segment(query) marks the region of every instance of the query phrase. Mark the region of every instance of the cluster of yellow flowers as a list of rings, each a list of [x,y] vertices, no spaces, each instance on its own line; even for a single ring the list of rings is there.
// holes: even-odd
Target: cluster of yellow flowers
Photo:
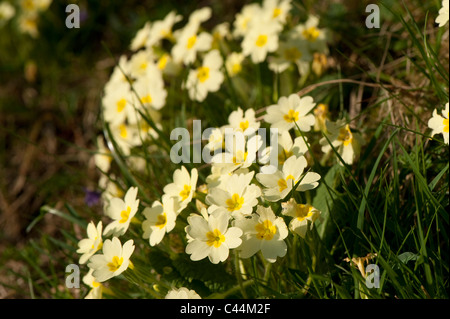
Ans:
[[[89,271],[84,280],[92,289],[87,298],[99,298],[104,287],[102,283],[133,266],[130,259],[135,247],[132,238],[122,245],[120,238],[132,224],[139,224],[142,236],[153,247],[161,243],[166,234],[174,230],[179,214],[185,214],[187,223],[183,234],[188,242],[184,250],[194,262],[207,258],[214,264],[226,261],[232,249],[244,260],[260,252],[267,262],[272,263],[285,256],[288,249],[285,239],[292,233],[303,238],[322,213],[308,202],[298,204],[292,193],[309,191],[318,187],[321,176],[310,169],[307,157],[311,147],[305,133],[322,130],[323,136],[319,143],[324,154],[332,152],[339,154],[338,163],[351,165],[357,157],[364,139],[343,119],[331,122],[326,104],[316,104],[311,96],[300,96],[296,93],[279,98],[276,104],[266,106],[264,115],[257,120],[255,109],[238,107],[228,116],[228,123],[212,131],[205,147],[216,154],[212,157],[210,173],[201,184],[196,167],[189,171],[184,165],[173,173],[173,180],[163,188],[163,195],[148,208],[138,198],[138,188],[130,187],[124,195],[109,174],[112,157],[101,136],[98,140],[99,152],[95,157],[96,164],[103,174],[99,183],[102,189],[105,215],[112,221],[103,229],[101,220],[96,226],[92,221],[87,227],[87,237],[79,242],[80,264],[88,263]],[[293,65],[300,75],[310,71],[321,75],[328,52],[326,30],[319,28],[319,18],[312,16],[303,24],[288,26],[289,15],[292,5],[290,0],[265,0],[260,4],[247,4],[235,17],[233,24],[224,23],[217,25],[210,34],[202,28],[202,23],[210,19],[212,12],[208,7],[193,11],[184,27],[173,30],[183,17],[172,11],[161,21],[149,22],[137,33],[130,46],[133,53],[131,57],[122,56],[104,89],[103,106],[103,118],[111,129],[112,137],[124,155],[132,157],[134,148],[142,146],[143,142],[158,138],[160,132],[143,120],[143,115],[152,119],[158,129],[162,129],[161,114],[168,98],[167,84],[175,77],[185,75],[181,89],[186,91],[192,101],[203,102],[209,94],[219,91],[226,77],[238,77],[248,64],[266,62],[271,72],[282,73]],[[250,134],[259,128],[263,122],[278,130],[278,144],[264,148],[258,162],[257,155],[263,144],[261,137]],[[182,288],[169,291],[167,298],[200,297],[195,292]],[[278,165],[268,164],[268,158],[275,154]],[[232,43],[240,45],[241,52],[232,51]],[[233,138],[227,138],[226,129],[231,129]],[[447,103],[447,140],[448,144],[448,107]],[[272,207],[280,207],[276,213]],[[140,165],[133,161],[129,165]]]
[[[19,0],[19,5],[20,9],[17,15],[18,27],[21,33],[29,34],[32,38],[37,38],[39,35],[38,26],[39,16],[43,11],[47,10],[53,0]],[[2,2],[0,5],[0,27],[16,15],[16,11],[15,7],[8,2]]]

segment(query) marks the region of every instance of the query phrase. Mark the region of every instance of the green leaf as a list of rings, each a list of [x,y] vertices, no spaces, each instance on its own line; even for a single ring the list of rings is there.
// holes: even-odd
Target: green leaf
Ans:
[[[365,196],[363,196],[360,207],[359,206],[357,225],[358,229],[362,230],[363,226],[364,218],[364,213],[367,203],[367,199],[376,172],[381,159],[384,155],[384,153],[394,137],[398,133],[399,129],[396,129],[391,135],[384,145],[378,156],[378,157],[373,167],[365,188],[364,193]]]
[[[313,200],[312,205],[321,212],[321,217],[316,223],[316,228],[319,235],[322,240],[330,217],[330,211],[332,210],[334,203],[334,199],[331,192],[330,188],[333,189],[333,185],[335,180],[336,174],[342,168],[338,163],[329,170],[321,182],[320,186],[317,189],[316,195]]]

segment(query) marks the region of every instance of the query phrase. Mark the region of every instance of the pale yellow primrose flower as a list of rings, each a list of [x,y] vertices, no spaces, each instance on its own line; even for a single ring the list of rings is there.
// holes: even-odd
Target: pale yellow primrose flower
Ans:
[[[214,155],[211,160],[212,164],[223,168],[224,174],[228,169],[228,174],[240,168],[248,168],[256,161],[257,153],[263,142],[260,135],[254,135],[247,140],[243,133],[235,130],[231,135],[225,129],[225,152]]]
[[[289,229],[294,232],[298,234],[300,237],[305,238],[306,233],[308,229],[312,229],[314,221],[320,217],[321,212],[312,206],[308,204],[297,204],[295,200],[292,197],[288,202],[282,203],[283,211],[282,209],[282,214],[288,216],[293,217],[289,224]]]
[[[233,23],[233,37],[241,37],[245,36],[248,32],[252,24],[255,19],[262,14],[262,9],[260,5],[256,3],[251,3],[253,4],[248,4],[244,6],[240,12],[236,14],[235,19]]]
[[[200,24],[208,20],[209,20],[212,15],[212,9],[209,7],[203,7],[192,12],[189,17],[188,24],[191,25],[196,25],[198,29]]]
[[[269,64],[269,69],[275,72],[280,73],[288,69],[292,64],[296,65],[298,69],[300,74],[304,74],[309,67],[309,65],[313,58],[304,39],[296,38],[292,37],[288,37],[285,41],[280,41],[279,46],[277,50],[274,55],[268,58]]]
[[[222,23],[217,25],[213,28],[212,33],[213,38],[212,47],[214,49],[220,49],[220,46],[222,42],[226,39],[230,39],[231,37],[230,31],[229,28],[229,24],[228,22],[224,22]]]
[[[225,134],[224,129],[225,131],[226,126],[223,126],[219,128],[213,128],[208,138],[208,142],[205,146],[210,152],[214,152],[223,148],[224,148],[225,144]]]
[[[260,23],[254,23],[254,24],[245,35],[243,40],[241,44],[242,46],[242,52],[244,56],[250,56],[253,63],[257,64],[263,62],[266,58],[267,54],[271,52],[275,52],[278,48],[278,35],[280,28],[278,24],[274,22],[266,22],[261,19]]]
[[[227,212],[221,210],[213,213],[208,218],[208,220],[198,215],[192,215],[187,218],[189,224],[186,228],[187,235],[191,238],[191,240],[186,247],[186,253],[191,255],[190,257],[194,262],[208,257],[211,262],[215,264],[225,261],[229,255],[229,250],[238,247],[241,243],[242,230],[236,227],[228,227],[230,216]]]
[[[173,60],[172,56],[168,53],[164,52],[166,53],[161,54],[158,59],[157,62],[158,69],[164,74],[171,76],[177,75],[181,69],[179,64],[176,64]]]
[[[307,114],[313,109],[315,105],[313,98],[309,96],[305,96],[301,98],[296,94],[292,94],[288,97],[280,97],[277,104],[272,105],[267,108],[267,113],[264,117],[265,121],[271,124],[271,128],[276,128],[280,130],[280,132],[289,130],[297,125],[302,132],[309,132],[315,123],[315,118],[313,114]]]
[[[76,252],[83,255],[80,256],[79,263],[84,264],[92,256],[99,250],[101,249],[103,244],[102,235],[102,223],[100,220],[96,227],[92,220],[87,227],[87,232],[88,238],[83,239],[78,242],[78,249]]]
[[[16,12],[15,8],[10,3],[6,2],[2,2],[1,4],[0,2],[0,27],[14,16]]]
[[[182,63],[186,65],[193,63],[196,59],[198,52],[210,50],[213,38],[210,34],[206,32],[202,32],[198,34],[198,24],[188,24],[181,30],[177,33],[176,38],[176,43],[173,47],[171,52],[173,58],[176,63]]]
[[[265,199],[269,201],[274,202],[285,198],[297,183],[300,181],[300,184],[297,186],[296,191],[304,191],[316,188],[319,184],[318,181],[321,177],[320,175],[314,172],[308,172],[304,175],[303,173],[307,165],[307,162],[304,156],[297,157],[293,155],[286,160],[283,165],[282,170],[276,170],[274,174],[260,173],[256,174],[256,178],[260,183],[264,185],[263,192]]]
[[[207,96],[209,92],[214,92],[218,91],[224,79],[224,76],[220,70],[223,64],[223,60],[218,50],[212,50],[205,55],[202,65],[198,68],[190,71],[185,85],[188,91],[190,99],[202,102]]]
[[[282,257],[286,255],[287,250],[287,246],[284,240],[288,235],[288,229],[282,217],[278,217],[275,215],[270,207],[257,206],[257,214],[252,214],[250,219],[244,218],[235,220],[233,225],[243,230],[242,243],[238,248],[240,258],[249,258],[261,250],[263,257],[271,263],[274,263],[278,257]]]
[[[165,105],[167,96],[167,92],[164,87],[164,83],[162,80],[161,71],[155,69],[152,73],[145,76],[139,78],[133,85],[134,89],[138,96],[134,95],[133,98],[135,108],[140,109],[145,113],[145,109],[149,109],[158,110],[162,109]],[[130,123],[136,123],[136,114],[133,115],[128,117]],[[139,97],[139,101],[138,102],[137,97]]]
[[[212,165],[211,168],[211,174],[208,175],[206,179],[207,185],[207,189],[210,190],[216,187],[220,188],[224,188],[224,186],[229,178],[234,175],[247,174],[250,172],[248,168],[240,168],[232,172],[231,173],[229,168],[224,166]],[[208,190],[207,195],[209,192]]]
[[[267,16],[266,19],[270,21],[271,20],[275,21],[283,25],[285,24],[287,16],[292,6],[291,4],[291,0],[264,0],[262,4],[262,8],[263,14]]]
[[[128,240],[123,246],[117,237],[113,237],[112,240],[106,239],[103,246],[103,254],[98,254],[91,257],[88,266],[89,268],[93,269],[93,276],[97,282],[101,283],[111,278],[119,275],[129,267],[130,263],[130,258],[135,248],[132,239]]]
[[[110,150],[105,146],[102,135],[97,137],[97,142],[98,150],[96,154],[94,156],[95,166],[103,172],[106,173],[109,171],[112,159],[112,156]]]
[[[162,39],[166,39],[173,40],[172,27],[178,22],[182,20],[182,15],[177,15],[175,11],[171,11],[163,20],[158,20],[153,22],[151,27],[149,31],[148,38],[146,42],[146,47],[153,47],[151,46],[159,45]]]
[[[326,40],[326,34],[325,30],[318,27],[319,23],[319,18],[315,16],[311,15],[306,22],[295,27],[292,32],[297,34],[300,38],[306,41],[311,52],[317,51],[324,53],[328,52]]]
[[[162,197],[162,203],[158,201],[153,202],[152,207],[146,207],[142,213],[145,217],[145,219],[142,224],[143,234],[143,239],[149,239],[150,246],[155,246],[161,242],[165,234],[170,232],[175,226],[177,214],[178,206],[177,200],[173,197],[169,197],[166,195]]]
[[[37,23],[38,23],[38,15],[37,13],[33,11],[33,12],[20,15],[18,19],[18,24],[19,30],[23,33],[29,34],[32,38],[37,38],[39,34]]]
[[[126,156],[130,155],[131,148],[136,146],[141,145],[141,139],[140,130],[141,128],[135,125],[129,125],[125,123],[120,124],[116,125],[110,127],[113,137],[116,143],[124,155]]]
[[[129,71],[132,78],[138,78],[147,75],[153,76],[154,73],[158,73],[159,70],[156,65],[154,61],[155,57],[153,51],[149,50],[140,50],[132,55],[129,61]]]
[[[245,57],[242,53],[238,52],[232,52],[232,53],[228,55],[226,61],[225,60],[225,65],[227,72],[230,77],[233,77],[241,73],[242,69],[242,63],[245,58]]]
[[[346,124],[346,121],[342,119],[335,122],[326,121],[326,125],[327,131],[323,133],[326,134],[331,143],[331,145],[329,143],[324,136],[319,142],[322,146],[322,151],[325,153],[332,151],[332,144],[342,158],[345,163],[351,165],[359,154],[360,147],[364,142],[359,134],[353,133],[350,129],[349,124]],[[343,165],[341,161],[339,161],[340,165]]]
[[[52,0],[34,0],[36,1],[38,10],[41,11],[47,10],[50,5],[52,2]]]
[[[102,99],[103,114],[105,121],[113,125],[118,125],[125,122],[126,118],[133,111],[133,107],[131,103],[133,96],[130,86],[127,82],[118,82],[108,85],[108,89]]]
[[[235,217],[247,216],[251,214],[254,206],[258,205],[258,199],[261,195],[261,189],[256,185],[250,183],[255,172],[250,172],[246,174],[233,174],[221,182],[218,187],[211,188],[206,198],[206,203],[210,205],[215,205],[224,208],[231,216]]]
[[[178,206],[177,213],[180,213],[191,201],[193,197],[196,188],[198,177],[198,172],[196,168],[193,168],[190,174],[186,168],[183,166],[179,169],[175,170],[173,177],[173,182],[165,186],[163,190],[164,194],[170,197],[175,197],[178,201]]]
[[[102,174],[99,179],[98,185],[101,190],[102,190],[102,194],[101,197],[104,202],[103,208],[105,213],[106,213],[106,209],[110,200],[115,197],[120,197],[124,196],[124,192],[119,187],[117,183],[115,182],[116,178],[114,174],[109,174],[108,176],[104,174]]]
[[[127,75],[129,78],[130,74],[130,64],[126,55],[122,55],[119,59],[118,65],[115,66],[111,75],[108,81],[105,85],[104,89],[106,95],[110,90],[114,91],[116,86],[117,82],[123,82],[128,84]]]
[[[316,118],[316,122],[314,128],[315,131],[326,131],[326,121],[329,120],[329,116],[328,105],[321,103],[317,105],[317,106],[314,110],[314,114]]]
[[[308,151],[308,147],[305,141],[308,138],[302,136],[296,137],[293,141],[289,131],[282,131],[278,136],[278,144],[276,148],[272,146],[267,147],[262,153],[260,160],[259,158],[260,163],[264,164],[268,163],[272,152],[277,151],[278,167],[280,169],[288,158],[292,156],[296,156],[297,158],[304,155]],[[263,173],[266,169],[263,167],[261,170]]]
[[[83,283],[90,287],[91,289],[87,295],[86,294],[85,299],[102,299],[102,295],[104,287],[103,284],[100,283],[96,281],[92,274],[93,273],[93,269],[89,269],[89,271],[82,279]]]
[[[46,10],[50,4],[51,4],[52,0],[20,0],[20,5],[23,11],[27,13],[31,12],[42,11]]]
[[[434,109],[432,116],[433,117],[429,119],[428,124],[429,128],[432,129],[431,135],[433,136],[436,134],[442,134],[444,139],[445,144],[449,144],[449,103],[446,103],[445,108],[442,112],[442,116],[437,114],[437,109]]]
[[[131,220],[137,212],[139,205],[139,199],[136,198],[138,191],[137,187],[131,187],[126,193],[124,199],[118,198],[112,198],[106,208],[106,213],[113,221],[105,227],[103,234],[106,236],[114,235],[115,236],[120,236],[124,234],[127,230],[129,226]]]
[[[148,40],[150,34],[151,26],[152,26],[150,22],[146,22],[144,26],[139,30],[137,32],[135,36],[132,40],[130,46],[130,50],[135,51],[139,50],[141,48],[145,47]]]
[[[177,289],[175,288],[172,289],[166,294],[165,299],[201,299],[201,298],[194,290],[190,290],[184,287],[182,287]]]
[[[255,117],[255,113],[254,109],[250,108],[245,111],[245,115],[243,110],[239,106],[236,111],[231,112],[228,118],[229,127],[233,128],[236,131],[242,132],[246,136],[254,133],[258,130],[260,126],[260,122],[256,121]]]
[[[449,0],[443,0],[442,2],[442,6],[439,11],[439,14],[435,21],[435,23],[439,24],[439,27],[442,27],[448,22],[449,18]]]

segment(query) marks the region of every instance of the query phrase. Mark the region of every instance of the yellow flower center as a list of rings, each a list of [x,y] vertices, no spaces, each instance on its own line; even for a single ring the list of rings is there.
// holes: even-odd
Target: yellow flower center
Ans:
[[[112,261],[107,264],[108,267],[111,272],[114,272],[118,270],[122,264],[123,262],[123,257],[114,256],[112,259]]]
[[[131,211],[131,207],[129,206],[127,206],[127,209],[122,211],[121,212],[120,214],[121,220],[118,222],[122,224],[128,221],[129,216]]]
[[[179,194],[180,198],[181,196],[182,201],[186,200],[189,196],[191,191],[191,186],[186,184],[185,184],[182,191]]]
[[[37,23],[35,18],[28,17],[30,18],[25,18],[23,22],[24,24],[25,29],[30,30],[35,30],[37,27]]]
[[[259,35],[255,43],[257,47],[262,47],[266,44],[268,39],[267,35]]]
[[[160,70],[164,70],[166,66],[169,59],[169,55],[168,54],[164,54],[163,57],[162,55],[158,62],[158,67]]]
[[[282,179],[279,179],[277,183],[279,187],[279,191],[281,192],[287,188],[287,184],[285,179],[281,178]]]
[[[312,211],[313,207],[311,205],[305,204],[307,205],[301,204],[297,204],[296,207],[295,214],[296,212],[296,217],[299,221],[303,221],[306,218],[311,217],[313,213]]]
[[[233,74],[237,74],[241,72],[242,68],[241,64],[237,63],[236,63],[232,65],[232,72]]]
[[[147,62],[143,62],[140,66],[141,69],[144,70],[147,68],[148,64]]]
[[[317,28],[313,27],[311,27],[309,28],[304,30],[302,34],[308,41],[313,42],[317,39],[320,34],[320,32]]]
[[[227,200],[226,199],[227,210],[231,212],[236,211],[241,209],[244,202],[244,198],[239,196],[236,192],[235,194],[231,195],[233,196]]]
[[[327,66],[327,58],[325,54],[317,52],[315,52],[313,56],[313,61],[311,67],[314,73],[315,73],[320,76]]]
[[[280,8],[276,7],[273,11],[273,16],[271,17],[275,18],[279,16],[282,12],[282,10]]]
[[[325,117],[328,111],[328,108],[326,104],[324,104],[320,103],[314,111],[314,115],[318,117]]]
[[[186,47],[188,48],[186,49],[192,49],[195,44],[197,39],[196,35],[191,36],[189,39],[188,39]]]
[[[95,249],[97,251],[101,249],[103,245],[103,242],[99,242],[97,246],[97,248],[95,248],[95,244],[94,246],[96,240],[98,239],[97,235],[94,239],[94,242],[91,248],[91,249]]]
[[[239,126],[242,131],[245,131],[249,126],[249,121],[247,120],[245,121],[240,122]]]
[[[165,29],[161,29],[160,31],[160,35],[164,38],[170,38],[171,36],[171,30]]]
[[[139,125],[139,128],[142,132],[144,134],[148,132],[150,128],[149,124],[145,122],[141,122]]]
[[[126,138],[128,134],[127,132],[127,128],[125,124],[121,124],[119,127],[119,133],[121,137],[125,139]]]
[[[236,153],[236,156],[233,156],[233,163],[237,165],[238,164],[245,162],[248,155],[248,152],[244,152],[240,150],[239,149]]]
[[[223,242],[225,241],[225,237],[218,229],[214,229],[214,231],[210,231],[206,234],[207,240],[206,242],[208,246],[213,246],[216,248],[220,247]]]
[[[34,11],[35,8],[34,1],[30,0],[26,0],[22,2],[22,5],[25,10],[30,11]]]
[[[126,101],[123,97],[122,99],[120,99],[117,103],[117,112],[120,113],[124,110],[125,107],[127,102]]]
[[[297,122],[299,119],[299,112],[297,112],[292,109],[290,109],[288,113],[283,116],[284,120],[289,123]]]
[[[444,119],[443,121],[444,129],[443,127],[443,132],[448,133],[449,131],[449,119],[447,118],[448,119]]]
[[[347,146],[352,142],[353,136],[351,132],[348,124],[343,128],[341,128],[339,133],[338,140],[342,142],[344,146]]]
[[[262,239],[269,240],[273,239],[274,235],[276,234],[277,230],[276,226],[273,225],[270,220],[266,220],[261,223],[258,223],[255,227],[256,232],[257,230],[256,238],[262,240]]]
[[[293,152],[291,151],[289,151],[283,148],[283,149],[278,155],[278,163],[281,165],[283,165],[286,160],[287,159],[293,155]]]
[[[295,47],[291,47],[293,48],[289,48],[284,51],[284,56],[286,60],[291,61],[295,61],[299,60],[302,56],[302,53]]]
[[[202,83],[206,81],[210,76],[210,69],[207,67],[202,66],[197,69],[197,76],[198,80]]]
[[[147,94],[147,95],[141,98],[141,102],[144,104],[151,104],[152,102],[152,98],[150,94]]]
[[[163,212],[163,213],[157,216],[157,220],[155,226],[159,227],[159,229],[161,229],[166,226],[167,222],[167,216],[165,212]]]
[[[292,184],[295,184],[295,178],[291,175],[289,175],[285,178],[287,179],[280,178],[277,183],[279,187],[279,191],[282,192],[288,187],[288,185],[290,178],[294,183]],[[290,183],[289,185],[291,185]]]

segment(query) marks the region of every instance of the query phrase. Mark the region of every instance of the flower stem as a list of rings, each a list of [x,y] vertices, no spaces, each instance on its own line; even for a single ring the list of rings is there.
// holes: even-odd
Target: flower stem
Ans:
[[[248,299],[248,297],[245,290],[243,285],[242,274],[240,270],[239,257],[237,251],[235,254],[235,271],[237,279],[241,292],[242,295],[244,299]]]
[[[267,263],[266,266],[265,272],[263,280],[267,283],[269,279],[270,274],[272,267],[272,263]]]
[[[260,107],[262,107],[264,103],[263,102],[263,89],[261,75],[262,77],[261,68],[261,63],[259,63],[256,68],[257,72],[257,81],[259,96],[259,101]]]

